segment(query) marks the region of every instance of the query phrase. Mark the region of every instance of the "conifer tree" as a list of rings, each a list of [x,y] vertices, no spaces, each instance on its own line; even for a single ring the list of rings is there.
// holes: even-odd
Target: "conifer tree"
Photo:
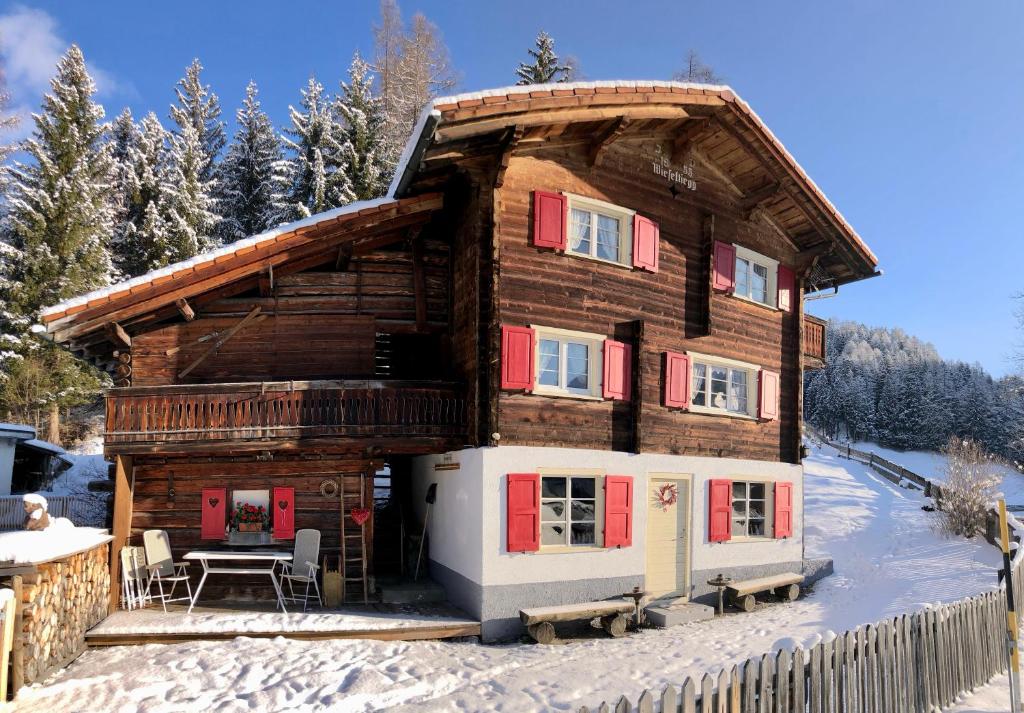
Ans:
[[[149,113],[138,127],[131,119],[130,113],[126,110],[114,123],[113,138],[114,155],[118,165],[116,182],[119,208],[119,218],[113,234],[112,247],[115,264],[124,276],[132,277],[169,264],[175,257],[170,247],[166,213],[170,196],[167,183],[168,157],[167,143],[168,134],[154,113]]]
[[[170,116],[178,128],[176,133],[180,133],[188,125],[194,129],[204,162],[200,177],[202,181],[207,182],[215,178],[217,161],[227,141],[224,122],[220,120],[221,109],[218,97],[211,90],[210,86],[202,84],[201,75],[203,67],[196,57],[186,70],[185,76],[179,81],[175,89],[178,104],[171,106]]]
[[[521,62],[514,72],[518,78],[517,85],[542,84],[554,82],[566,82],[572,79],[572,66],[568,63],[560,64],[559,59],[554,50],[554,39],[543,30],[538,35],[535,41],[535,48],[528,49],[528,53],[533,60],[529,63]]]
[[[306,88],[302,91],[301,110],[289,106],[291,126],[284,130],[283,144],[291,153],[288,164],[289,187],[287,201],[291,218],[301,218],[352,202],[354,195],[341,166],[340,128],[335,121],[329,100],[323,93],[323,86],[313,77],[309,78]]]
[[[236,114],[238,128],[220,168],[219,195],[219,209],[222,219],[219,231],[222,242],[232,242],[241,238],[257,234],[287,219],[286,193],[287,187],[287,170],[280,141],[270,120],[260,107],[256,82],[249,82],[243,105]]]
[[[355,200],[366,200],[380,197],[386,192],[393,170],[386,134],[386,120],[381,99],[373,96],[372,89],[373,78],[368,64],[356,52],[348,71],[349,83],[342,82],[340,95],[335,103],[337,118],[341,128],[341,160]]]

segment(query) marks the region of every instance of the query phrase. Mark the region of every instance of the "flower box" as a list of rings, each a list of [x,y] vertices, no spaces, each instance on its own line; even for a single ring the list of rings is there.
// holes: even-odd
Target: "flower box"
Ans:
[[[263,531],[263,523],[250,523],[242,522],[238,524],[237,528],[239,532],[259,532]]]

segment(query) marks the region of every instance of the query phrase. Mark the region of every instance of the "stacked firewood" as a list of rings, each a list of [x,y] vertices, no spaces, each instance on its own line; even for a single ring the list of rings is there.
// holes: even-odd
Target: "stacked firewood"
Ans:
[[[36,565],[35,572],[23,575],[23,592],[22,633],[25,683],[29,684],[41,679],[54,667],[63,666],[85,648],[85,632],[106,617],[110,583],[108,560],[108,544],[57,561]]]

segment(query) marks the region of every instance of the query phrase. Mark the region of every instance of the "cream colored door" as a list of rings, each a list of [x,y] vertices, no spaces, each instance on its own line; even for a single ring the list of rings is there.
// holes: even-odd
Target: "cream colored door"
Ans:
[[[678,476],[653,475],[648,479],[647,498],[648,508],[646,546],[646,589],[653,598],[684,598],[688,596],[689,574],[689,517],[690,485],[689,479]]]

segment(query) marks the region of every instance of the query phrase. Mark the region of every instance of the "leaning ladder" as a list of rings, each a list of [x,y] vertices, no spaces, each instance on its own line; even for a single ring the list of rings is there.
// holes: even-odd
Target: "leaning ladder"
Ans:
[[[341,514],[341,529],[342,577],[342,602],[350,601],[350,595],[358,595],[358,590],[350,591],[349,583],[361,583],[363,604],[369,604],[369,592],[368,571],[366,557],[366,534],[365,524],[359,525],[352,520],[351,513],[354,508],[365,509],[365,472],[359,474],[358,494],[347,498],[344,477],[340,488]],[[350,520],[358,529],[358,533],[350,534],[347,526]],[[357,570],[360,576],[353,576],[349,573],[353,570]],[[350,547],[349,542],[357,543],[358,550],[355,543]]]

